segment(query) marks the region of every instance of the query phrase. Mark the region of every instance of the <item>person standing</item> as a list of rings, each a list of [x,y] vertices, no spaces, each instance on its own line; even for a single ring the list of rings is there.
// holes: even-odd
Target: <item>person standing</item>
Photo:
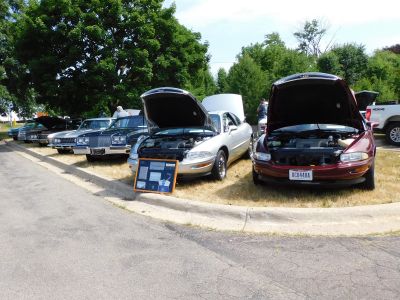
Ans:
[[[258,116],[258,120],[260,120],[266,117],[267,115],[267,106],[266,101],[263,97],[260,101],[260,103],[257,109]]]
[[[128,113],[121,107],[123,106],[117,106],[117,110],[114,112],[113,117],[114,118],[119,118],[128,116]]]

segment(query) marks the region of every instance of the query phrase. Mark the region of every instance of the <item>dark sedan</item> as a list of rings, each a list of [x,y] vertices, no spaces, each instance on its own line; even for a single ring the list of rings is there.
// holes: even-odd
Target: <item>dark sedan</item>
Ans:
[[[74,154],[85,154],[88,161],[94,161],[105,155],[128,155],[130,151],[131,146],[136,143],[137,139],[141,136],[148,136],[147,124],[143,115],[130,116],[119,118],[113,122],[109,128],[105,130],[87,133],[80,135],[76,138],[76,146],[73,148]]]
[[[336,186],[357,185],[365,189],[374,189],[374,164],[376,148],[372,131],[372,125],[366,123],[360,112],[353,94],[343,79],[336,76],[322,73],[305,73],[293,75],[282,79],[273,84],[268,109],[268,120],[266,133],[259,138],[253,153],[253,180],[256,185],[261,182],[316,186]]]

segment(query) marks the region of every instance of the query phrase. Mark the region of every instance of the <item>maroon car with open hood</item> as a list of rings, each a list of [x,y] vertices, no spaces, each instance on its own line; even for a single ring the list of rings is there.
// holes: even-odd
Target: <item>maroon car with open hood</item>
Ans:
[[[266,133],[259,138],[253,150],[253,180],[255,184],[263,182],[316,186],[338,186],[357,185],[366,189],[374,189],[374,163],[376,148],[373,136],[371,124],[367,124],[361,115],[353,94],[343,79],[336,76],[322,73],[303,73],[289,76],[275,82],[272,86],[268,109],[268,119]]]

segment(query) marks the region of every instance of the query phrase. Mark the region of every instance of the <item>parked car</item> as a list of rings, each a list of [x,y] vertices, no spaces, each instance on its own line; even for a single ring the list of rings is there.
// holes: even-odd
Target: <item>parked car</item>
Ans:
[[[139,136],[148,135],[148,132],[145,120],[143,115],[136,115],[134,116],[129,116],[116,119],[107,129],[100,131],[85,133],[76,137],[76,143],[73,149],[74,154],[85,154],[88,161],[95,161],[106,155],[128,155],[130,151],[131,146],[136,143]]]
[[[66,119],[57,117],[43,116],[34,119],[36,123],[43,125],[43,127],[33,129],[26,133],[26,140],[30,142],[37,142],[41,146],[46,146],[48,143],[48,135],[54,133],[69,130],[74,130],[78,128],[82,120],[80,119]]]
[[[381,132],[385,133],[386,138],[387,142],[395,146],[400,146],[400,104],[382,104],[380,105],[373,105],[367,107],[366,115],[366,119],[371,122],[377,123],[376,129]]]
[[[203,100],[204,107],[191,93],[181,89],[166,87],[150,90],[141,96],[145,110],[145,114],[149,129],[150,136],[140,139],[131,152],[128,163],[132,171],[136,173],[138,159],[142,158],[165,159],[179,160],[178,175],[182,177],[202,176],[211,174],[214,179],[221,180],[225,178],[228,165],[244,155],[249,153],[249,149],[252,138],[252,127],[244,121],[243,104],[240,95],[227,94],[215,95]],[[206,107],[210,109],[219,109],[215,111],[207,111]]]
[[[376,149],[372,130],[373,124],[366,123],[359,111],[353,94],[343,79],[336,76],[322,73],[303,73],[286,77],[274,83],[272,87],[268,110],[268,120],[266,133],[260,137],[255,146],[253,156],[253,180],[256,185],[262,182],[317,186],[327,185],[334,186],[358,185],[365,189],[374,189],[374,164]]]
[[[77,137],[85,133],[97,131],[107,129],[111,124],[114,119],[110,118],[93,118],[84,120],[77,130],[68,131],[64,131],[56,133],[50,134],[48,137],[49,142],[48,146],[53,148],[57,150],[59,154],[73,152],[73,147],[75,146]]]
[[[43,124],[39,123],[34,120],[32,123],[29,123],[25,126],[19,129],[17,139],[20,141],[24,141],[25,143],[29,143],[32,141],[29,139],[31,135],[36,134],[42,131],[47,129]]]
[[[18,135],[20,130],[24,130],[26,129],[34,126],[34,121],[32,120],[30,120],[25,123],[25,124],[20,127],[14,128],[10,128],[8,132],[8,136],[14,140],[18,140]]]

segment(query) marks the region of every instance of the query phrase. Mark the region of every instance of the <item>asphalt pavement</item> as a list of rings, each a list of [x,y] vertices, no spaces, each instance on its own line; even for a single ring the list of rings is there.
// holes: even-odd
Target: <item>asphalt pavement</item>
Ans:
[[[165,223],[127,211],[106,201],[100,194],[94,194],[17,154],[10,148],[0,143],[0,299],[310,299],[400,299],[400,237],[394,236],[347,238],[269,236],[209,231],[196,228]]]

